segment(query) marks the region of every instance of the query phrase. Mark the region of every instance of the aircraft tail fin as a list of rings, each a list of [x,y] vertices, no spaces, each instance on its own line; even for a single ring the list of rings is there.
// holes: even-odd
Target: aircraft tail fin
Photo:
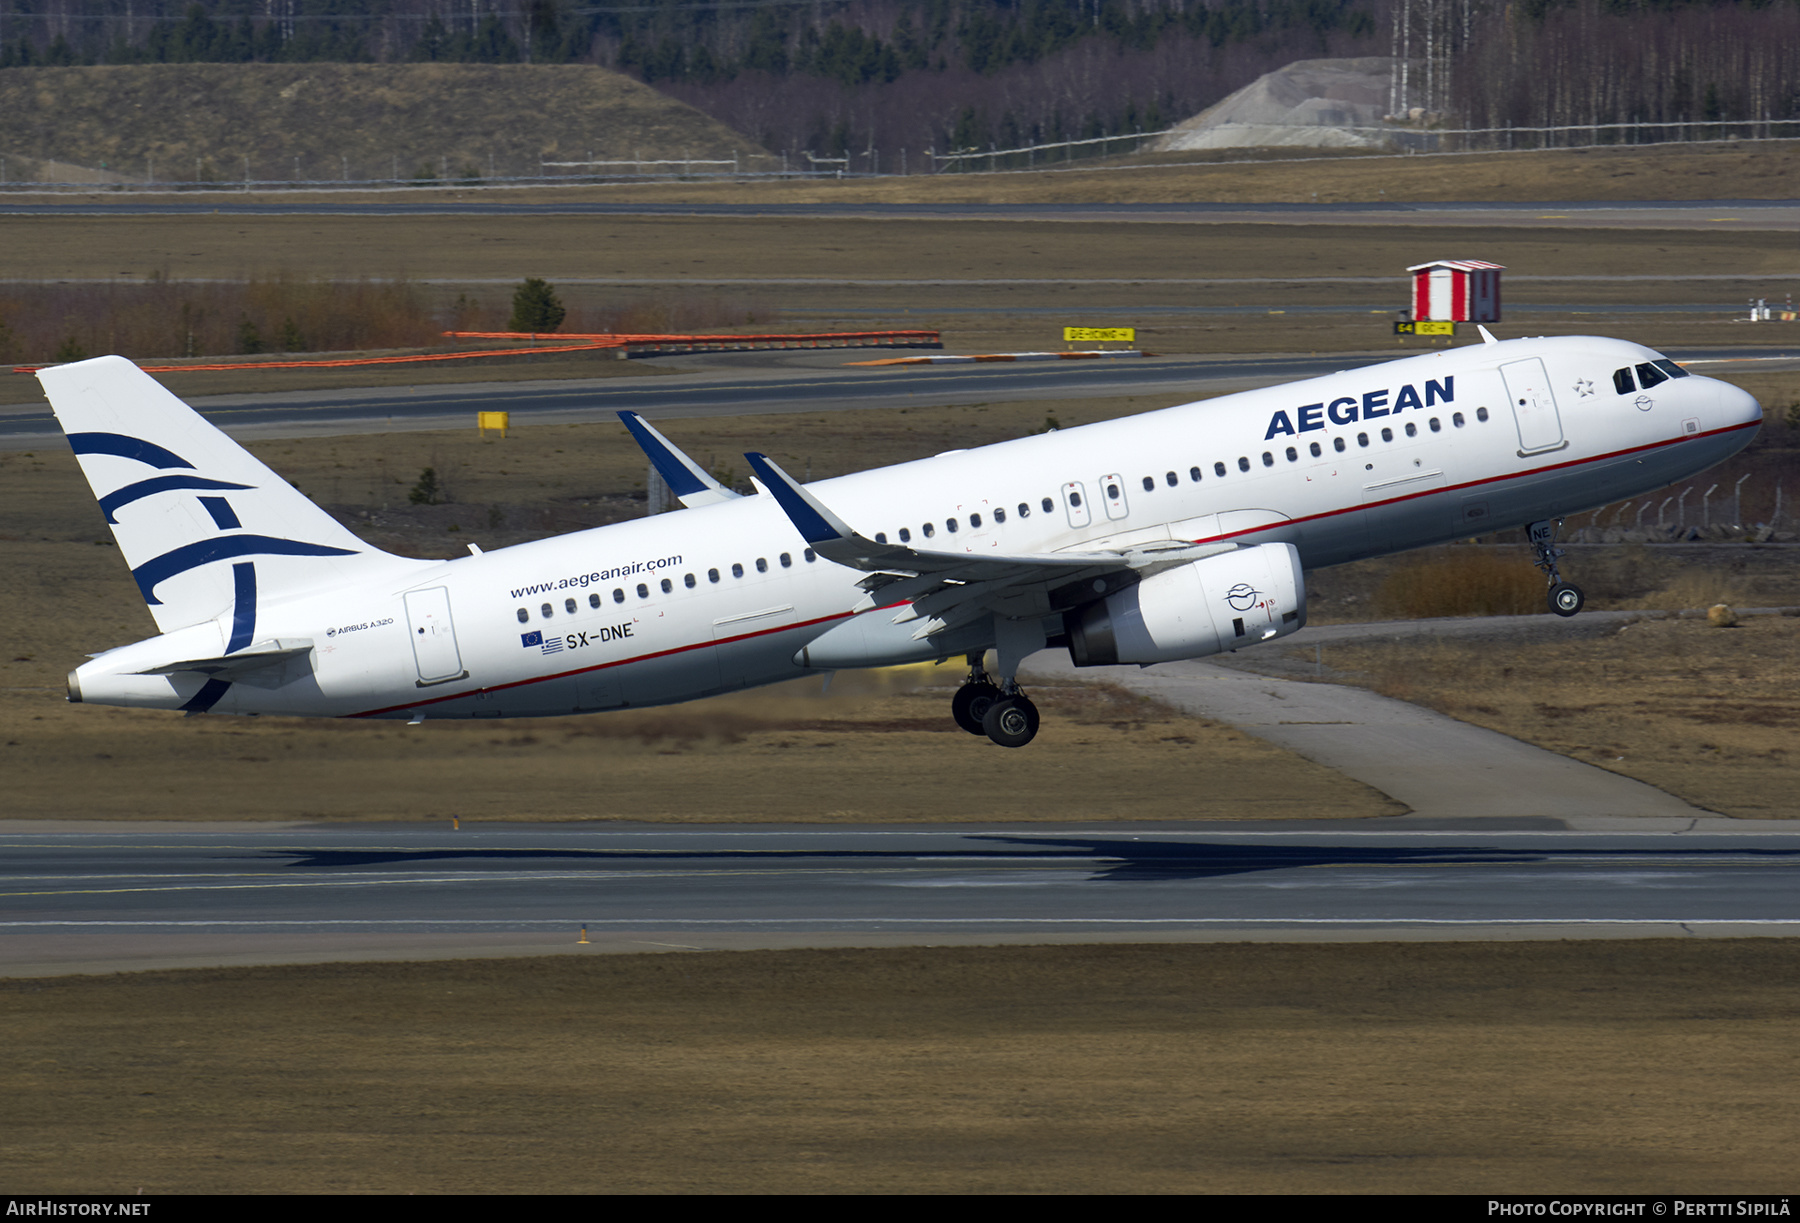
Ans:
[[[125,358],[110,356],[41,370],[37,375],[158,626],[164,633],[232,613],[227,654],[250,645],[254,639],[257,602],[410,563],[369,546]]]

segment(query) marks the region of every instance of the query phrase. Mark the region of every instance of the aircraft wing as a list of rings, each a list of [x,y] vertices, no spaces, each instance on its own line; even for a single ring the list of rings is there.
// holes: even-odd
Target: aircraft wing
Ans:
[[[618,415],[674,494],[687,509],[738,498],[740,494],[726,488],[671,443],[635,412],[619,411]]]
[[[1094,601],[1156,573],[1237,547],[1229,542],[1197,545],[1168,541],[1122,550],[1010,555],[947,553],[877,542],[860,535],[765,455],[750,452],[746,457],[757,476],[815,552],[826,559],[870,574],[858,584],[866,593],[853,612],[905,603],[893,622],[923,621],[915,640],[951,629],[991,613],[1011,620],[1040,617]]]

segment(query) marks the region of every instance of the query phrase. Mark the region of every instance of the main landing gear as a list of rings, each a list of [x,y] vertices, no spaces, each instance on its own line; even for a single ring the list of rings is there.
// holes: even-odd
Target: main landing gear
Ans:
[[[1034,738],[1039,728],[1040,720],[1036,707],[1023,693],[1015,680],[997,682],[983,669],[983,652],[969,654],[970,673],[952,701],[952,715],[958,725],[970,734],[985,735],[996,744],[1005,747],[1022,747]]]
[[[1579,587],[1563,581],[1556,562],[1567,553],[1556,546],[1556,539],[1563,520],[1559,519],[1554,521],[1545,520],[1530,524],[1527,533],[1532,546],[1536,565],[1546,573],[1549,584],[1547,600],[1551,611],[1560,616],[1571,617],[1581,611],[1585,603],[1585,596]]]

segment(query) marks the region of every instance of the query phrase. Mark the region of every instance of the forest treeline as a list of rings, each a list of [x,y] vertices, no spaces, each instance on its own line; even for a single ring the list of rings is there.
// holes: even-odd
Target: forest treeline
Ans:
[[[1390,54],[1406,22],[1421,32],[1407,45],[1409,56],[1431,53],[1429,109],[1447,124],[1485,126],[1800,119],[1800,0],[1135,0],[667,0],[594,6],[566,0],[188,0],[0,0],[0,67],[187,62],[375,62],[592,63],[628,73],[694,105],[770,149],[850,158],[852,170],[921,168],[924,151],[998,147],[1156,129],[1183,120],[1268,71],[1299,59]]]

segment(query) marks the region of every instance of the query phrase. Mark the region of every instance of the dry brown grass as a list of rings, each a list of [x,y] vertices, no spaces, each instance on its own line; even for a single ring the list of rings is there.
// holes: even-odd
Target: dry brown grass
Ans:
[[[1450,547],[1409,555],[1403,565],[1389,573],[1377,592],[1374,611],[1377,618],[1417,619],[1441,617],[1533,614],[1545,610],[1545,582],[1523,551]]]
[[[1611,637],[1563,642],[1492,642],[1446,639],[1326,647],[1325,662],[1345,679],[1657,786],[1701,807],[1743,818],[1789,818],[1800,815],[1800,755],[1793,742],[1800,723],[1800,618],[1764,616],[1744,619],[1738,628],[1714,628],[1702,618],[1646,619],[1626,625]]]
[[[1187,1193],[1195,1192],[1782,1193],[1791,1181],[1799,945],[1792,940],[1490,944],[1203,945],[754,952],[167,972],[1,983],[9,1189],[16,1193],[790,1192]]]

